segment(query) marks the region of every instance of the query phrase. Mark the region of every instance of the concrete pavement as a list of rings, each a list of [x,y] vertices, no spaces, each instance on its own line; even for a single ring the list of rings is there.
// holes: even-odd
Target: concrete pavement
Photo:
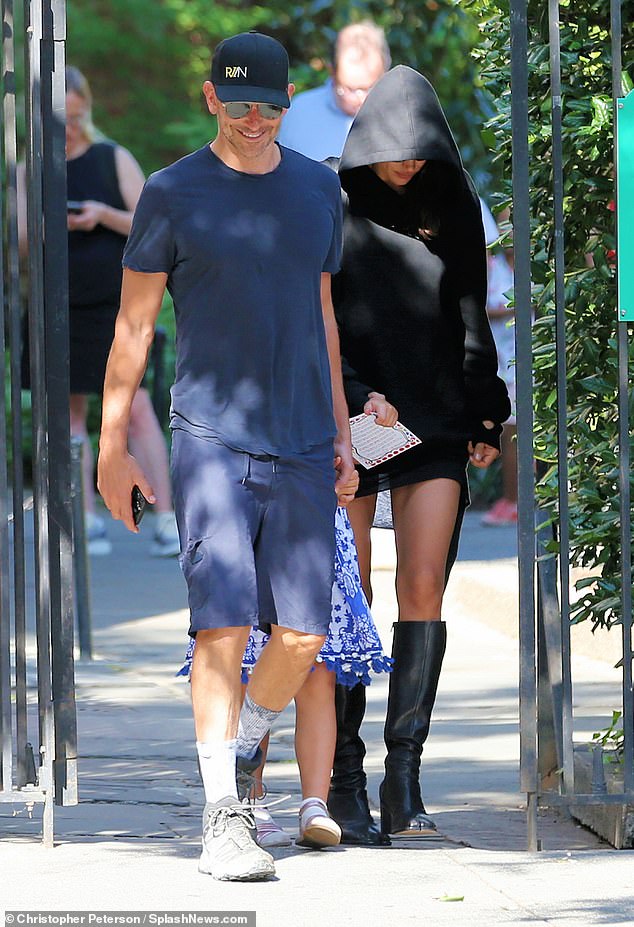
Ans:
[[[631,851],[614,851],[589,832],[563,817],[540,812],[541,854],[526,853],[524,797],[519,791],[517,700],[517,580],[513,529],[482,529],[476,512],[467,514],[461,551],[447,592],[445,617],[449,624],[449,642],[431,734],[423,758],[424,795],[443,836],[435,841],[402,841],[384,850],[341,848],[318,852],[298,848],[276,851],[278,879],[253,885],[219,883],[196,872],[203,798],[196,766],[187,682],[174,676],[186,644],[185,588],[176,563],[149,558],[149,518],[140,539],[127,534],[118,524],[109,525],[114,554],[92,561],[95,661],[77,666],[81,802],[76,808],[56,809],[56,848],[46,851],[39,842],[41,810],[29,819],[23,807],[0,808],[0,909],[256,911],[258,927],[389,924],[425,922],[432,925],[547,924],[551,927],[634,924]],[[604,725],[618,701],[618,674],[608,660],[591,659],[592,647],[580,642],[575,660],[577,737],[582,740]],[[293,754],[293,712],[289,707],[274,728],[266,781],[273,796],[290,795],[275,815],[294,834],[300,794]],[[394,613],[392,532],[375,530],[375,616],[387,650]],[[387,683],[379,678],[369,690],[365,732],[371,801],[376,809],[383,756],[382,733]]]

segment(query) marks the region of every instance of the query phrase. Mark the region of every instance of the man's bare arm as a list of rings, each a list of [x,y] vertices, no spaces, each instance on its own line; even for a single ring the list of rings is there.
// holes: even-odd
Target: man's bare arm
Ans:
[[[321,301],[330,367],[333,399],[333,409],[337,431],[335,439],[335,457],[338,458],[336,488],[341,489],[354,479],[354,465],[351,444],[348,408],[344,392],[338,331],[331,294],[331,274],[321,273]]]
[[[122,520],[128,529],[135,532],[130,500],[132,487],[137,484],[148,500],[153,501],[153,490],[135,459],[128,453],[127,444],[131,404],[144,374],[168,275],[161,273],[145,274],[125,269],[123,276],[121,303],[115,326],[115,334],[106,369],[102,408],[102,423],[99,447],[98,472],[98,488],[114,519]]]

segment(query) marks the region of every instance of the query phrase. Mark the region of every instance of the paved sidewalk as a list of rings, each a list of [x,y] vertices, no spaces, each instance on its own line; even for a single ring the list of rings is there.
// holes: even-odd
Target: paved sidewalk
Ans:
[[[424,795],[444,837],[431,841],[403,841],[385,849],[338,848],[322,852],[294,848],[276,851],[278,879],[260,884],[219,883],[196,872],[203,796],[197,773],[187,681],[173,676],[187,644],[183,581],[176,562],[149,558],[150,519],[140,540],[112,523],[113,555],[92,560],[95,661],[77,666],[81,804],[74,808],[56,809],[56,848],[46,851],[39,842],[41,810],[30,820],[22,807],[0,808],[0,909],[256,911],[258,927],[385,924],[422,923],[442,927],[542,924],[554,927],[634,924],[632,852],[614,851],[572,821],[540,813],[541,854],[526,853],[525,816],[518,778],[516,575],[513,529],[480,529],[477,513],[468,513],[460,556],[447,593],[445,616],[449,625],[449,642],[431,734],[423,759]],[[590,659],[581,644],[575,661],[578,738],[602,727],[618,700],[618,675],[609,662]],[[289,708],[275,725],[266,780],[273,795],[290,795],[276,814],[293,834],[300,794],[293,754],[293,712]],[[375,615],[387,649],[394,612],[392,532],[376,530]],[[382,733],[387,683],[379,679],[370,689],[365,731],[371,799],[376,809],[383,756]]]

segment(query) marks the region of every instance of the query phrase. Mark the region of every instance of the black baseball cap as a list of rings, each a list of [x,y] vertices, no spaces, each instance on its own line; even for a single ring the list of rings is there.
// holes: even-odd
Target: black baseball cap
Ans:
[[[214,52],[210,76],[218,98],[222,102],[241,102],[268,103],[287,108],[291,105],[288,93],[288,74],[289,62],[287,52],[279,42],[271,37],[255,32],[249,32],[235,35],[220,42]]]

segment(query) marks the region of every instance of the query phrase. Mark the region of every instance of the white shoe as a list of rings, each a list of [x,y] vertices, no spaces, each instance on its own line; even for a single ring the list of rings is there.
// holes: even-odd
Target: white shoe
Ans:
[[[292,842],[290,835],[276,822],[266,807],[257,806],[257,803],[251,806],[253,811],[256,828],[256,841],[260,847],[266,848],[290,846]]]
[[[175,516],[172,511],[158,513],[154,518],[154,535],[150,553],[155,557],[177,557],[180,553],[180,543]]]
[[[312,797],[304,800],[299,811],[299,836],[295,843],[300,846],[319,848],[339,845],[342,834],[339,826],[330,815],[325,802],[318,798]]]
[[[237,803],[235,798],[227,797],[214,804],[207,803],[203,815],[203,830],[202,851],[198,867],[200,872],[210,874],[216,879],[226,881],[257,881],[270,878],[276,874],[273,858],[255,842],[255,825],[251,809],[247,806]]]
[[[112,550],[112,545],[107,536],[105,521],[99,516],[92,512],[86,511],[85,516],[86,540],[88,553],[93,556],[102,556],[110,554]]]

